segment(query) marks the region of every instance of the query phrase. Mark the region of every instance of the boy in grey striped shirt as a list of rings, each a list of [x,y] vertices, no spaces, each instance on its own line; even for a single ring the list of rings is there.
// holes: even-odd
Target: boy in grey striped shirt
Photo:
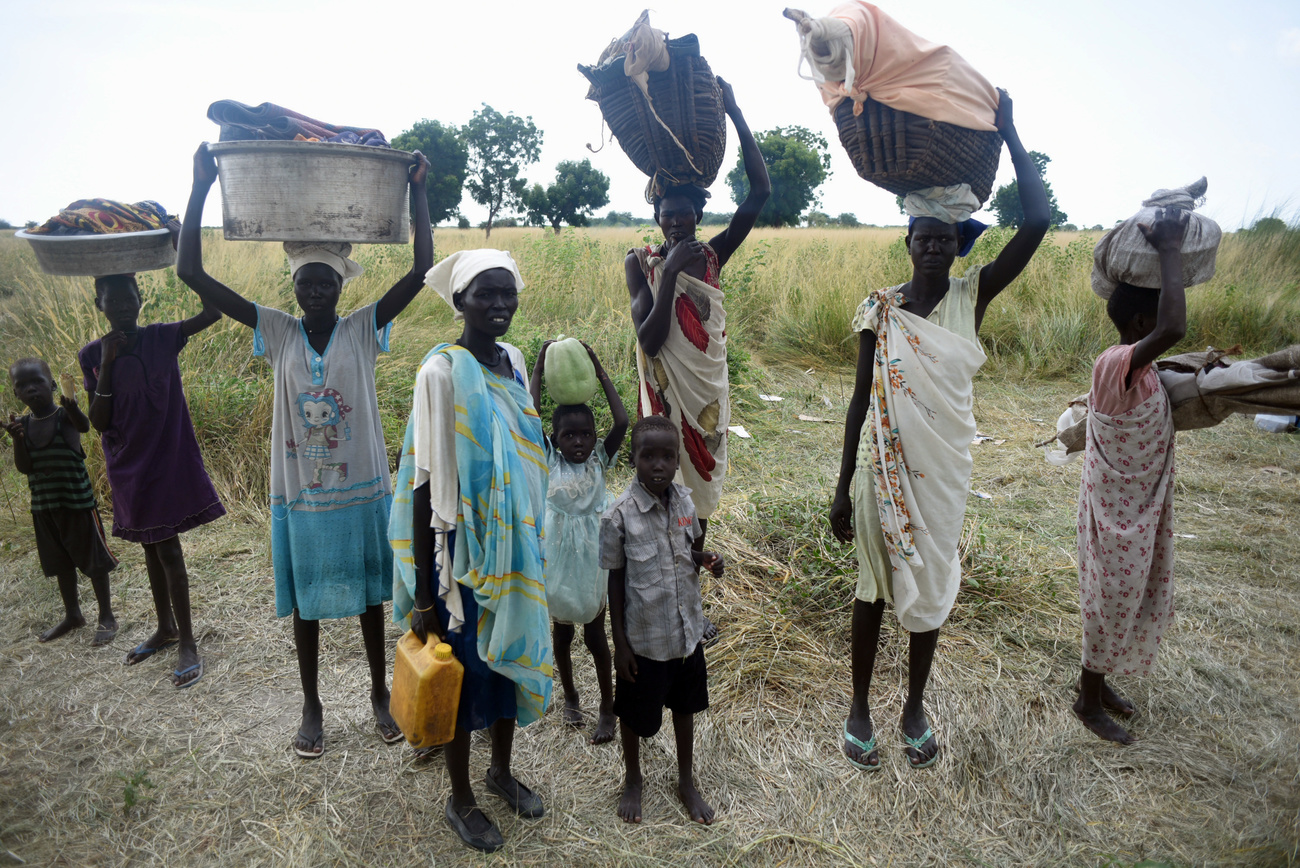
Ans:
[[[642,778],[639,761],[639,740],[658,733],[665,705],[672,713],[679,768],[678,794],[694,822],[710,824],[715,814],[695,788],[693,777],[693,715],[708,708],[707,675],[701,642],[704,623],[697,570],[707,566],[715,577],[723,575],[723,559],[715,553],[695,550],[692,545],[703,535],[688,489],[673,481],[678,467],[678,434],[675,424],[660,415],[639,419],[631,433],[631,456],[637,477],[601,518],[600,564],[609,571],[609,599],[616,677],[613,711],[619,718],[626,770],[625,787],[617,812],[625,822],[641,822]]]

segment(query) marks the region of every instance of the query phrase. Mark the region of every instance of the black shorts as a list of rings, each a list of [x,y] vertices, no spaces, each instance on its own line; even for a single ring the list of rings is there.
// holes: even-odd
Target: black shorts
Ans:
[[[81,509],[58,508],[46,510],[32,510],[32,516],[39,559],[44,575],[52,577],[77,568],[87,575],[114,570],[118,562],[108,548],[102,524],[96,507]]]
[[[662,712],[665,707],[678,714],[697,714],[709,708],[706,664],[701,643],[691,655],[683,659],[657,661],[634,655],[637,670],[635,683],[616,678],[613,713],[639,737],[648,738],[654,736],[662,726]]]

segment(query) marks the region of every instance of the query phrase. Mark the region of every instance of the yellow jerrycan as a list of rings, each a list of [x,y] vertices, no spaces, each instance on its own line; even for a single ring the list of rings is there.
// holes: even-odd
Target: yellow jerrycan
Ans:
[[[451,646],[440,642],[431,634],[426,644],[414,632],[408,630],[397,642],[390,702],[390,713],[411,745],[416,748],[426,748],[446,744],[454,738],[464,666],[454,657]]]

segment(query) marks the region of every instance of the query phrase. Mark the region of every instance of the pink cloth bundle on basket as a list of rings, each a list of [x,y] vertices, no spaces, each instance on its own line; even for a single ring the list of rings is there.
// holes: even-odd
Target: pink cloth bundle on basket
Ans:
[[[857,0],[837,6],[827,17],[814,19],[789,9],[786,15],[799,22],[803,59],[808,60],[825,104],[832,110],[845,98],[853,99],[855,115],[862,113],[862,104],[868,97],[892,108],[973,130],[994,131],[998,96],[995,87],[950,47],[929,42],[908,30],[874,5]]]

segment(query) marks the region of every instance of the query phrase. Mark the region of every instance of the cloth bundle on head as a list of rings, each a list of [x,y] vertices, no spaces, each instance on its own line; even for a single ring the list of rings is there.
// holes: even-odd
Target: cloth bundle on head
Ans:
[[[964,183],[945,187],[929,187],[909,193],[904,199],[903,208],[909,219],[909,235],[916,218],[928,217],[958,226],[960,239],[958,255],[964,257],[969,254],[977,238],[987,229],[987,225],[971,218],[971,214],[981,207],[980,200],[973,193],[969,184]]]
[[[139,232],[165,228],[171,218],[163,207],[155,201],[147,200],[131,204],[100,198],[93,198],[74,201],[40,226],[28,230],[28,234],[58,236]]]
[[[340,275],[344,284],[362,274],[364,270],[362,266],[349,258],[352,249],[351,244],[344,242],[284,242],[283,247],[289,261],[291,277],[304,265],[310,263],[322,263],[328,265]]]
[[[509,252],[496,249],[477,249],[454,252],[431,268],[425,275],[425,285],[435,290],[453,309],[455,322],[463,321],[463,314],[455,308],[454,296],[466,288],[481,272],[497,268],[505,269],[513,275],[517,291],[522,291],[525,285],[514,259]]]
[[[863,104],[868,97],[897,110],[975,130],[994,131],[998,97],[995,87],[949,46],[932,43],[909,31],[874,5],[856,0],[836,7],[826,18],[814,19],[797,10],[786,10],[786,15],[798,23],[802,47],[799,75],[815,81],[827,106],[832,110],[846,97],[854,101],[854,115],[861,114]],[[805,77],[801,71],[804,60],[809,62],[813,73]]]
[[[1188,211],[1189,219],[1182,246],[1184,288],[1209,281],[1214,276],[1218,246],[1221,240],[1221,228],[1211,219],[1192,211],[1203,203],[1208,184],[1204,176],[1194,183],[1181,188],[1157,190],[1151,197],[1143,202],[1141,210],[1102,237],[1094,249],[1094,266],[1091,277],[1092,290],[1103,299],[1109,299],[1119,283],[1148,288],[1160,288],[1160,269],[1158,253],[1146,240],[1137,224],[1153,225],[1159,209]]]

